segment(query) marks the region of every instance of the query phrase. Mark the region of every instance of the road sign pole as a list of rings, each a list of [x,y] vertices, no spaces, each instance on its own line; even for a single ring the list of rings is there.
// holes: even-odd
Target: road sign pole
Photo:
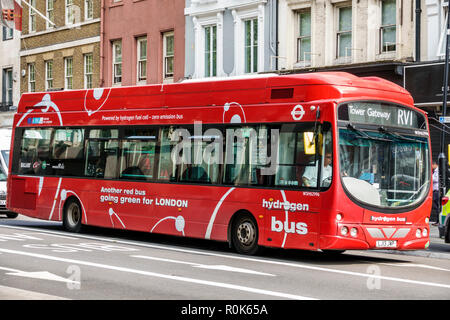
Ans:
[[[450,7],[447,7],[447,24],[446,35],[445,52],[444,77],[443,81],[444,85],[443,96],[443,111],[442,116],[445,117],[447,116],[447,107],[448,85],[449,63],[449,53],[450,31]],[[439,170],[439,209],[438,216],[441,210],[442,197],[445,195],[445,189],[446,171],[447,165],[446,167],[445,144],[445,130],[441,130],[440,153],[438,158]]]

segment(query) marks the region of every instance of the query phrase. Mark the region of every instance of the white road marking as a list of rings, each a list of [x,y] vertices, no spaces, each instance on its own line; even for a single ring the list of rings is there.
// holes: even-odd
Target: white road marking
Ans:
[[[0,300],[68,300],[68,299],[56,296],[26,290],[9,287],[3,286],[0,285]]]
[[[225,265],[208,265],[191,262],[175,260],[155,257],[137,255],[133,255],[130,257],[145,259],[172,263],[183,264],[189,265],[196,268],[215,270],[234,272],[250,274],[268,276],[276,276],[273,274],[265,273],[252,270],[248,269],[233,267]]]
[[[79,284],[79,282],[64,278],[54,274],[47,271],[43,271],[31,272],[24,271],[10,268],[0,267],[0,271],[1,270],[9,271],[5,274],[15,276],[31,278],[45,280],[70,283],[75,284]]]
[[[400,267],[414,267],[428,269],[436,270],[441,271],[445,271],[450,272],[450,269],[441,268],[428,265],[421,264],[403,263],[393,264],[395,263],[383,263],[381,264],[386,265]]]
[[[197,250],[184,249],[162,245],[158,245],[120,240],[101,237],[97,237],[85,235],[77,235],[72,237],[75,239],[80,238],[99,240],[102,241],[118,243],[149,248],[153,248],[199,255],[214,256],[230,259],[234,259],[246,261],[292,267],[296,268],[327,272],[342,274],[366,278],[386,280],[390,281],[420,285],[445,288],[450,289],[450,285],[437,283],[420,281],[398,278],[365,273],[354,272],[342,270],[332,269],[296,263],[285,262],[261,258],[260,259],[236,255],[230,255]],[[25,230],[31,230],[23,227],[0,225],[2,227]],[[66,234],[53,231],[45,231],[45,233],[58,234]]]
[[[28,256],[36,258],[81,265],[98,268],[122,272],[138,274],[146,276],[154,277],[197,284],[218,287],[241,291],[289,299],[302,300],[317,300],[313,298],[287,293],[254,288],[226,283],[198,279],[178,276],[174,276],[141,270],[103,264],[80,260],[63,258],[52,256],[19,251],[0,248],[0,252],[16,255]]]

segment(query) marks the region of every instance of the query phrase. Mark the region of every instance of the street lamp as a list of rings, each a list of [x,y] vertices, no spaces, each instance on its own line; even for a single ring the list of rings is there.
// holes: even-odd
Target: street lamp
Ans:
[[[446,117],[447,113],[447,107],[448,85],[449,63],[449,54],[450,32],[450,26],[449,7],[447,7],[447,21],[446,36],[445,53],[444,76],[443,83],[444,81],[443,90],[443,116]],[[441,131],[440,152],[438,157],[439,171],[439,209],[438,216],[440,212],[442,198],[445,194],[445,189],[446,167],[446,160],[444,144],[445,142],[445,132],[444,130]]]

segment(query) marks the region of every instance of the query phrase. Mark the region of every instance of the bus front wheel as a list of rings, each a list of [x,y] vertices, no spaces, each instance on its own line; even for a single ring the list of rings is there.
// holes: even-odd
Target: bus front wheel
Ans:
[[[256,254],[259,248],[258,243],[258,229],[257,224],[253,217],[249,214],[244,214],[237,217],[233,222],[231,228],[231,241],[235,249],[238,253],[250,255]]]
[[[64,207],[63,226],[67,231],[77,233],[81,232],[82,222],[82,211],[79,201],[73,198],[70,198]]]

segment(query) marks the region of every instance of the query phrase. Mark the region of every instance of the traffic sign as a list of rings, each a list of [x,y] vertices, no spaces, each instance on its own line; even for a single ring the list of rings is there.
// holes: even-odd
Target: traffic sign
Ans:
[[[441,116],[439,118],[439,122],[442,123],[450,123],[450,117],[446,116],[447,117]]]

